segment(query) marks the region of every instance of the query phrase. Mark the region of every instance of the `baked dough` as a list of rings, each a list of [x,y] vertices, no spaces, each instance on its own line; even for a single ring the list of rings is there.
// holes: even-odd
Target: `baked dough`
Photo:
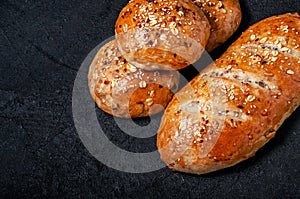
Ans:
[[[205,48],[209,52],[222,44],[228,40],[238,28],[241,22],[242,16],[240,5],[238,0],[191,0],[198,6],[199,6],[206,16],[211,26],[211,31],[208,43]]]
[[[201,57],[210,35],[210,25],[204,13],[194,4],[189,0],[135,0],[129,2],[122,10],[116,22],[115,27],[116,37],[121,54],[125,57],[127,61],[139,68],[146,70],[168,70],[171,68],[178,70],[186,67],[195,62]]]
[[[284,121],[300,104],[300,16],[296,14],[286,14],[275,16],[265,19],[246,30],[238,40],[232,44],[224,54],[176,94],[168,106],[162,119],[157,138],[157,145],[163,161],[173,170],[196,174],[202,174],[232,166],[252,156],[273,137],[278,129]]]
[[[89,82],[89,87],[91,95],[100,109],[114,116],[129,118],[143,117],[158,113],[164,109],[173,96],[173,93],[177,91],[179,80],[179,75],[177,71],[143,71],[128,63],[121,55],[117,48],[116,41],[113,40],[101,48],[95,57],[90,67],[88,76]]]

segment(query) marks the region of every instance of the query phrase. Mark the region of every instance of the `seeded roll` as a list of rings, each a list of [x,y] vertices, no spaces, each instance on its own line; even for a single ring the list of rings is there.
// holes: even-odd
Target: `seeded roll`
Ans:
[[[131,0],[123,9],[120,14],[115,25],[116,37],[121,54],[125,57],[127,61],[139,68],[146,70],[160,70],[181,69],[195,62],[201,57],[210,35],[210,25],[204,13],[194,4],[189,0]]]
[[[286,14],[278,16],[274,16],[261,21],[247,29],[237,41],[233,43],[223,55],[201,73],[180,91],[176,94],[168,106],[162,119],[157,138],[157,145],[163,161],[173,170],[196,174],[204,174],[234,165],[255,155],[256,151],[265,145],[270,139],[274,137],[276,132],[287,117],[289,117],[300,104],[300,16],[296,14]]]
[[[117,117],[130,118],[144,117],[158,113],[164,109],[173,96],[173,94],[177,89],[179,81],[179,75],[177,71],[144,71],[128,63],[121,55],[117,48],[116,40],[112,40],[100,49],[94,59],[90,67],[88,76],[90,93],[99,108],[108,113]]]
[[[242,15],[240,5],[238,0],[192,0],[204,13],[208,19],[211,26],[211,31],[208,43],[205,47],[207,51],[211,51],[222,44],[229,39],[238,28],[241,22]]]

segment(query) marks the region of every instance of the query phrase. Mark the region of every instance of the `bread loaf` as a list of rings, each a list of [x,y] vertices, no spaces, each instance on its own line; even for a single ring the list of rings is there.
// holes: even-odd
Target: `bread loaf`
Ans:
[[[114,40],[105,45],[99,50],[92,63],[88,75],[90,92],[98,107],[108,113],[118,117],[132,118],[143,117],[158,113],[165,108],[172,97],[173,93],[177,91],[179,80],[179,75],[177,71],[143,71],[128,63],[121,55],[117,48],[116,41]]]
[[[211,26],[211,31],[208,43],[205,47],[207,51],[211,51],[222,44],[236,31],[239,26],[241,22],[242,15],[240,5],[238,0],[191,0],[198,6],[199,6],[206,16]]]
[[[189,0],[131,0],[123,9],[120,14],[115,25],[116,37],[121,54],[125,57],[127,61],[139,68],[146,70],[155,70],[160,69],[167,70],[171,68],[178,70],[183,68],[197,61],[200,57],[207,43],[210,33],[210,26],[208,21],[203,12],[194,4]]]
[[[168,106],[162,119],[157,138],[157,145],[163,161],[173,170],[196,174],[202,174],[225,168],[236,164],[252,156],[273,137],[278,129],[284,121],[300,105],[300,16],[296,14],[285,14],[278,16],[274,16],[261,21],[247,29],[238,40],[232,44],[222,56],[202,72],[179,92],[174,97]]]

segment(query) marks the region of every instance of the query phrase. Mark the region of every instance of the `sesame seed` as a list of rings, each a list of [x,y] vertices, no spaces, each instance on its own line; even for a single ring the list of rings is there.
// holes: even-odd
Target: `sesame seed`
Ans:
[[[281,64],[279,68],[283,71],[283,66]]]
[[[174,35],[178,35],[179,32],[177,28],[173,28],[175,29],[171,29],[171,31]]]
[[[170,23],[169,26],[171,29],[174,29],[176,26],[177,25],[176,22],[174,22],[174,21]]]
[[[249,95],[246,100],[250,102],[252,102],[257,98],[255,96],[251,95]]]
[[[294,71],[289,69],[289,70],[286,71],[287,74],[292,75],[294,74]]]
[[[129,65],[128,63],[127,68],[130,72],[136,72],[137,70],[138,69],[134,66],[130,64]]]
[[[273,56],[278,56],[279,52],[275,50],[273,50],[272,53]]]
[[[280,42],[278,45],[279,50],[280,49],[282,48],[282,44]]]
[[[157,24],[158,22],[155,20],[151,20],[150,23],[151,26],[153,26]]]
[[[146,88],[147,84],[145,81],[141,81],[139,84],[139,87],[142,88]]]
[[[265,37],[261,39],[260,42],[261,43],[265,43],[266,42],[268,38],[266,37]]]
[[[284,52],[288,52],[290,49],[286,47],[284,47],[280,49]]]
[[[231,70],[232,69],[232,65],[230,65],[225,69],[227,70]]]
[[[272,73],[264,73],[265,76],[273,77],[275,75]]]
[[[251,42],[252,41],[256,39],[256,35],[254,34],[253,33],[250,37]]]
[[[160,36],[160,40],[165,41],[167,38],[168,37],[164,34],[161,34]]]
[[[276,57],[272,57],[271,60],[273,62],[277,61],[278,58]]]
[[[149,106],[153,105],[153,99],[151,98],[147,98],[146,101],[147,105]]]
[[[181,11],[179,11],[178,14],[179,16],[183,16],[185,14]]]
[[[123,27],[123,31],[126,32],[128,31],[128,24],[124,24]]]
[[[149,94],[152,98],[154,96],[154,92],[156,91],[152,90],[151,90]]]

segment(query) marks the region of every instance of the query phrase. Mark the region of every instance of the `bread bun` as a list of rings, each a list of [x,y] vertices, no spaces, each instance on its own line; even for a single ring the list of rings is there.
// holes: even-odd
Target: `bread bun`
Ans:
[[[239,26],[241,22],[242,15],[240,5],[238,0],[208,0],[210,1],[204,0],[192,0],[196,5],[200,7],[208,19],[211,26],[211,33],[208,42],[206,46],[206,50],[210,52],[211,51],[222,44],[236,31]]]
[[[300,104],[300,16],[296,14],[285,14],[265,19],[250,27],[237,41],[232,44],[224,54],[180,91],[174,97],[167,107],[158,132],[157,145],[163,161],[173,170],[197,174],[207,173],[234,165],[252,156],[271,139],[284,121]]]
[[[207,43],[210,33],[210,26],[208,21],[203,12],[194,4],[189,0],[132,0],[124,7],[119,16],[115,25],[116,37],[121,54],[125,57],[127,61],[133,64],[137,67],[146,70],[168,70],[171,68],[178,70],[183,68],[195,62],[200,58]]]
[[[100,49],[94,59],[90,67],[88,76],[90,93],[93,98],[96,102],[99,108],[108,113],[115,116],[129,118],[143,117],[158,113],[168,104],[177,88],[179,81],[179,75],[177,71],[143,71],[128,63],[121,55],[117,48],[116,41],[112,40]]]

